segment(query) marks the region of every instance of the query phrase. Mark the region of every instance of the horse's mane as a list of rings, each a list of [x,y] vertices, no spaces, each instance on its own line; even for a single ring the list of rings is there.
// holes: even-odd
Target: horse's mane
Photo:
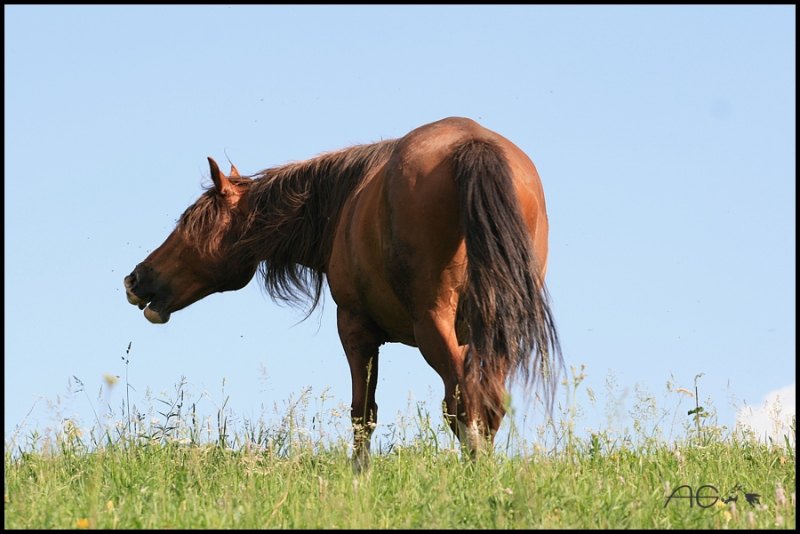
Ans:
[[[395,139],[371,144],[361,145],[323,154],[308,160],[270,168],[253,175],[247,195],[252,210],[245,224],[245,231],[241,243],[258,258],[265,258],[259,267],[266,289],[272,298],[296,304],[311,299],[308,315],[317,307],[321,296],[324,280],[324,271],[331,253],[334,235],[342,208],[347,199],[361,188],[364,182],[387,162],[395,145]]]
[[[232,220],[233,214],[230,206],[224,197],[217,193],[213,184],[206,186],[204,194],[192,205],[187,208],[178,220],[177,229],[187,243],[191,244],[204,254],[210,257],[218,256],[220,252],[220,244],[229,227],[228,222]],[[246,188],[253,183],[249,179],[237,177],[230,177],[229,180],[238,186]]]

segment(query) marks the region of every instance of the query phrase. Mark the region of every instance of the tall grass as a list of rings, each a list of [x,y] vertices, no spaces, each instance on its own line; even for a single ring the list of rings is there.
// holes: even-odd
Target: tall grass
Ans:
[[[276,421],[234,421],[224,389],[216,413],[200,416],[182,378],[168,398],[155,399],[145,415],[125,400],[116,422],[103,424],[95,411],[95,424],[87,434],[68,418],[53,435],[30,434],[23,445],[15,437],[5,446],[5,528],[574,528],[795,528],[795,455],[794,428],[784,443],[764,444],[744,434],[723,431],[713,423],[713,411],[706,407],[687,416],[683,437],[666,441],[657,430],[670,413],[657,408],[652,397],[641,391],[631,415],[635,433],[624,436],[609,428],[580,438],[573,429],[580,410],[575,395],[585,375],[581,367],[565,382],[572,395],[554,422],[542,427],[533,446],[513,427],[494,452],[467,461],[438,413],[433,416],[419,404],[375,441],[371,468],[359,476],[351,470],[349,430],[343,407],[331,407],[325,392],[315,398],[307,390],[278,408]],[[710,503],[711,488],[705,487],[703,500],[667,499],[681,484],[690,486],[693,494],[703,485],[712,485],[727,502]]]

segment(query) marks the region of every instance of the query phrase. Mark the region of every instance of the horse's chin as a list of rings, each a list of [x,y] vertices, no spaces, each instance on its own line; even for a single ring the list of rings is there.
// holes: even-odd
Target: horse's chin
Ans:
[[[147,306],[144,310],[144,315],[146,319],[150,322],[154,324],[164,324],[169,320],[170,316],[170,312],[154,310],[151,306]]]

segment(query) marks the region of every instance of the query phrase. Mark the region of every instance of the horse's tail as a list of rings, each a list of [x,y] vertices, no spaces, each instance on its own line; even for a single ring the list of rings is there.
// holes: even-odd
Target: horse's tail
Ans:
[[[504,414],[505,378],[521,377],[526,388],[540,383],[547,410],[551,410],[555,389],[562,365],[560,346],[541,269],[535,257],[532,238],[523,218],[516,195],[511,172],[501,148],[492,142],[472,139],[455,147],[452,160],[459,193],[460,216],[467,249],[467,281],[461,295],[459,314],[469,324],[470,334],[469,348],[465,358],[465,378],[475,400],[482,405],[473,408],[489,414]]]

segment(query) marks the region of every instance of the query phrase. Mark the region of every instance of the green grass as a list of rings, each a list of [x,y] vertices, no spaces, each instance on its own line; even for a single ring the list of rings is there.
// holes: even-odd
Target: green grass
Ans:
[[[25,445],[5,443],[5,529],[282,528],[795,528],[795,462],[794,428],[783,444],[762,444],[749,436],[724,432],[709,422],[708,410],[698,410],[685,422],[685,437],[663,441],[652,430],[665,416],[645,394],[632,413],[638,436],[594,432],[585,440],[573,434],[576,405],[562,409],[562,422],[541,433],[533,447],[512,431],[494,453],[465,461],[447,429],[419,407],[391,435],[374,437],[370,470],[354,475],[347,429],[337,435],[325,434],[319,419],[341,424],[343,411],[316,408],[308,418],[308,396],[285,405],[277,425],[246,424],[236,429],[223,401],[212,433],[211,416],[200,422],[191,403],[184,404],[182,381],[173,401],[158,400],[161,418],[136,415],[85,435],[69,418],[50,437],[32,434]],[[705,508],[687,499],[672,500],[665,506],[668,496],[681,485],[717,487],[721,497],[737,496],[737,502],[720,502]],[[759,494],[759,503],[749,504],[744,493]],[[573,370],[573,390],[584,377]],[[704,507],[712,501],[708,497],[700,501]]]
[[[648,452],[618,451],[601,455],[579,452],[568,456],[484,457],[473,463],[462,461],[457,453],[422,447],[399,448],[387,455],[376,455],[367,474],[354,476],[345,448],[320,452],[311,449],[280,458],[266,451],[227,450],[215,445],[189,446],[173,444],[107,448],[86,454],[65,450],[56,454],[30,453],[5,461],[5,528],[74,528],[82,522],[92,528],[716,528],[794,528],[795,461],[779,450],[753,444],[715,443],[703,447],[663,448]],[[747,491],[761,493],[761,503],[752,507],[741,495],[734,509],[729,503],[705,509],[682,500],[665,505],[666,496],[680,484],[714,484],[723,493],[738,484]],[[776,487],[784,487],[785,502],[778,502]]]

